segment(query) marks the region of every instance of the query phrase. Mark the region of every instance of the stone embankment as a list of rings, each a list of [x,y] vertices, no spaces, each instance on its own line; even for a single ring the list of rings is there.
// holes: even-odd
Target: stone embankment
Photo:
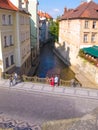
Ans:
[[[66,64],[69,65],[70,69],[75,73],[75,77],[80,83],[84,88],[92,88],[97,89],[98,88],[98,84],[96,84],[93,80],[89,80],[92,78],[88,78],[92,76],[86,73],[82,71],[84,70],[80,70],[78,66],[73,66],[71,65],[70,67],[70,62],[69,61],[67,56],[66,58],[66,53],[64,47],[63,47],[56,43],[54,50],[53,50],[56,55]]]

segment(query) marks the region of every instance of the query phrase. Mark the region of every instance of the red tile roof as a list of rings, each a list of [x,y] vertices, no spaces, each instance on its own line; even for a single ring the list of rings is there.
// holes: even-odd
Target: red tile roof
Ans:
[[[40,16],[41,18],[44,17],[48,19],[51,19],[52,18],[49,14],[45,12],[45,13],[41,11],[38,11],[39,18]]]
[[[90,1],[92,2],[85,2],[79,5],[76,9],[68,10],[65,8],[64,15],[61,16],[61,20],[64,19],[72,19],[83,18],[98,19],[98,4],[94,3],[96,2]]]
[[[13,10],[17,11],[19,9],[17,7],[12,4],[13,3],[8,0],[0,0],[0,8],[2,9]]]

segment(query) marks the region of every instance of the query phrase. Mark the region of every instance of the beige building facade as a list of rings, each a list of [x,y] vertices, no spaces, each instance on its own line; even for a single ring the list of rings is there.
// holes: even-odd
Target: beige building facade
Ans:
[[[98,4],[91,0],[90,0],[86,2],[82,2],[77,8],[73,9],[69,9],[65,8],[64,13],[60,19],[59,24],[59,45],[63,47],[65,52],[66,52],[65,58],[70,64],[70,68],[74,71],[76,79],[84,86],[88,86],[90,87],[89,81],[91,81],[96,87],[96,83],[98,86],[98,67],[95,65],[84,59],[79,56],[79,53],[80,49],[92,47],[95,45],[97,49],[98,43]],[[90,57],[97,59],[98,57],[94,57],[93,53],[92,51],[92,55]]]
[[[30,41],[30,25],[29,23],[30,15],[27,11],[18,9],[18,8],[13,5],[9,0],[6,0],[2,2],[0,6],[3,5],[5,6],[1,8],[3,9],[0,9],[0,29],[0,43],[1,41],[0,48],[0,66],[1,74],[4,73],[11,73],[16,72],[20,74],[26,74],[28,73],[30,68],[31,68],[31,63],[30,56],[31,58]]]
[[[97,7],[98,9],[98,4],[97,4],[92,1],[88,1],[90,2],[85,2],[80,4],[76,9],[69,9],[65,8],[64,15],[63,14],[59,22],[59,43],[63,46],[65,47],[65,51],[67,51],[67,48],[69,48],[69,52],[70,62],[73,66],[74,65],[77,63],[78,53],[80,49],[80,48],[87,47],[95,45],[98,45],[98,12]]]
[[[60,22],[59,35],[59,43],[61,43],[61,45],[65,44],[65,51],[68,46],[70,49],[70,59],[72,64],[76,64],[78,53],[80,49],[81,48],[90,46],[94,45],[98,45],[98,20],[81,19],[80,19],[76,19],[78,20],[68,20],[62,21]]]

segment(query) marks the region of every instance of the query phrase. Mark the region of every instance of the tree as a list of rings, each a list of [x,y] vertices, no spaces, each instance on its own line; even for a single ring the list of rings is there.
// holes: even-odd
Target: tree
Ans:
[[[50,33],[53,38],[54,41],[58,41],[58,37],[59,29],[59,23],[57,18],[54,22],[53,19],[51,22],[50,20],[50,25],[49,29]]]

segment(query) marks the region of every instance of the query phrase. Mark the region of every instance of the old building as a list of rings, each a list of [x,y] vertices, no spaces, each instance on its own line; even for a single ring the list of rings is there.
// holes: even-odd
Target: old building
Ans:
[[[88,79],[92,81],[90,82],[98,83],[98,68],[92,64],[87,61],[80,58],[79,55],[79,50],[82,48],[86,48],[94,46],[98,46],[98,4],[96,3],[92,0],[88,0],[87,2],[81,2],[79,6],[74,9],[69,9],[65,8],[64,13],[61,17],[59,23],[59,44],[64,47],[66,54],[65,56],[66,60],[68,55],[69,57],[69,59],[68,59],[71,64],[71,68],[75,68],[76,77],[85,87],[85,82],[86,78],[83,76],[80,75],[85,75],[87,78]],[[88,80],[86,81],[89,82]],[[83,81],[82,79],[83,77]]]
[[[36,64],[37,67],[39,52],[39,18],[37,13],[38,11],[38,7],[39,3],[38,0],[29,0],[28,9],[31,15],[30,20],[30,35],[31,49],[31,60],[32,64]]]
[[[71,64],[76,64],[77,56],[80,48],[85,47],[91,46],[94,45],[98,45],[98,4],[90,0],[86,2],[81,2],[81,3],[77,8],[73,9],[69,9],[65,8],[64,13],[61,18],[59,22],[60,27],[59,30],[59,42],[60,44],[65,46],[65,52],[69,47],[69,52],[70,60]]]
[[[29,25],[30,14],[28,11],[28,1],[26,0],[24,0],[24,4],[23,5],[22,0],[18,1],[15,1],[17,2],[13,4],[10,0],[0,0],[0,74],[4,73],[4,72],[8,73],[12,73],[16,71],[17,73],[26,74],[30,71],[29,70],[31,67],[30,59],[31,59],[30,41],[30,23]]]
[[[47,41],[50,37],[49,31],[50,21],[51,20],[53,19],[49,14],[40,10],[39,12],[38,10],[39,20],[39,33],[40,43],[41,47],[43,43],[44,45],[45,41],[46,43]]]

